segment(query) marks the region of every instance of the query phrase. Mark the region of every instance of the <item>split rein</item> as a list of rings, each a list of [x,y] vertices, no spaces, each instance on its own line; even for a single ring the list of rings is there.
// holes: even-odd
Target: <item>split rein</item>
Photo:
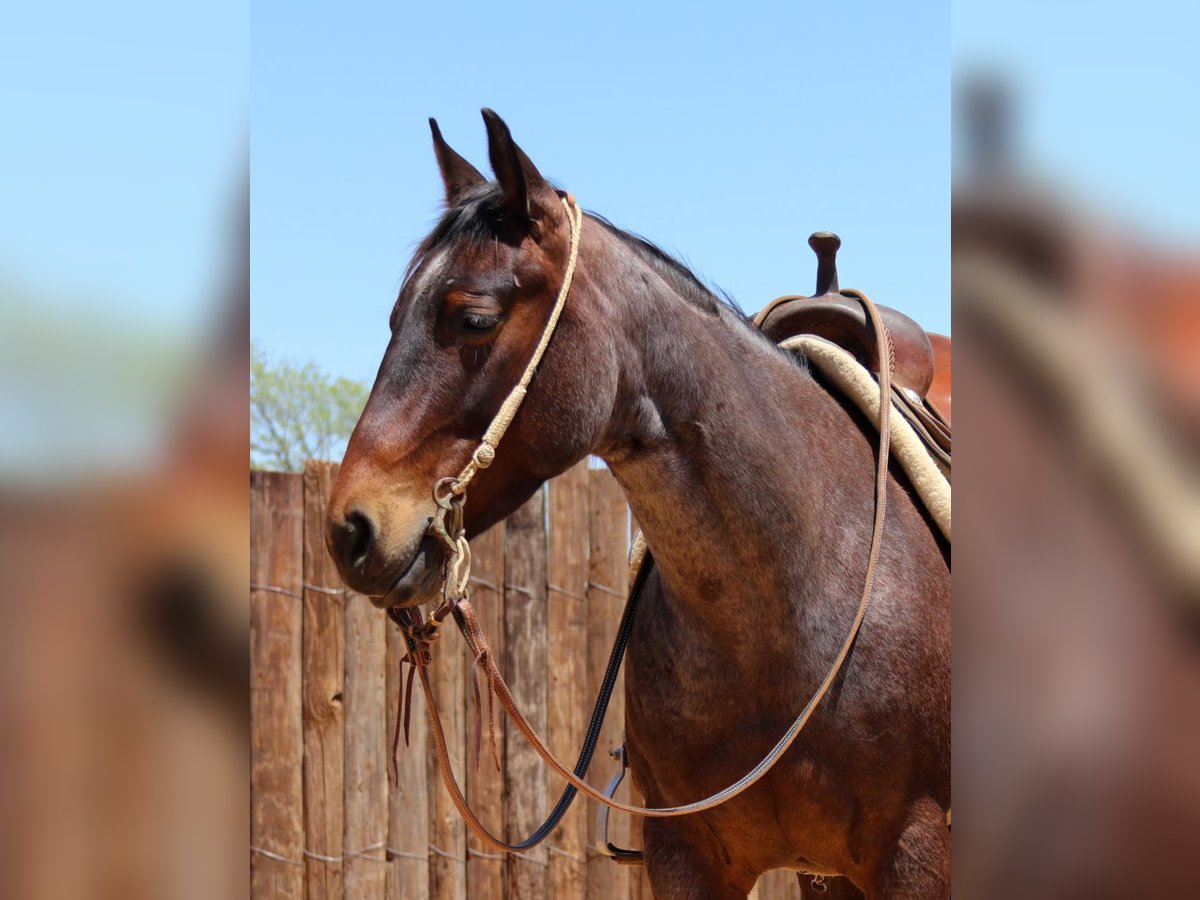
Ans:
[[[421,683],[441,776],[459,813],[483,844],[501,852],[521,852],[547,839],[579,792],[610,808],[644,817],[675,817],[712,809],[738,796],[766,775],[795,741],[839,673],[853,645],[868,608],[883,532],[890,439],[891,377],[894,355],[891,339],[873,303],[862,293],[843,291],[862,302],[877,336],[880,397],[879,442],[875,483],[876,501],[871,545],[861,598],[848,634],[820,686],[773,749],[741,779],[707,798],[674,807],[648,808],[620,802],[582,780],[591,761],[632,628],[633,617],[654,561],[647,551],[628,597],[578,762],[569,770],[547,747],[517,707],[469,602],[471,551],[465,533],[463,509],[468,485],[478,472],[492,464],[498,444],[517,413],[562,313],[577,263],[583,214],[570,195],[559,195],[570,224],[570,250],[562,284],[541,337],[517,385],[511,390],[464,469],[456,477],[440,479],[432,490],[437,510],[429,532],[446,548],[447,558],[442,602],[425,621],[417,608],[391,608],[387,613],[403,629],[408,651],[401,664],[412,666],[402,686],[393,747],[393,758],[402,727],[407,741],[414,675]],[[546,821],[526,840],[512,845],[492,835],[470,808],[454,775],[442,726],[428,676],[432,645],[447,617],[454,620],[475,658],[475,758],[478,765],[482,728],[478,674],[481,668],[486,679],[491,750],[498,769],[501,762],[495,745],[494,696],[534,751],[568,785]]]

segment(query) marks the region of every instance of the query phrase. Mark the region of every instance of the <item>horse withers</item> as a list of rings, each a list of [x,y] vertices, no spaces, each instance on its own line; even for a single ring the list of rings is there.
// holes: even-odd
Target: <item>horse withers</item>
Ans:
[[[592,454],[602,457],[619,480],[657,561],[635,621],[626,657],[626,745],[633,779],[651,806],[680,805],[711,794],[736,781],[766,755],[826,674],[854,618],[866,566],[874,507],[874,441],[871,425],[794,356],[781,351],[674,259],[595,215],[584,216],[573,284],[552,340],[494,462],[474,479],[464,515],[468,537],[482,532],[520,506],[541,484]],[[777,867],[830,879],[829,888],[848,897],[945,897],[950,885],[950,549],[933,530],[898,466],[891,466],[887,522],[870,608],[848,660],[804,732],[771,772],[748,791],[708,813],[644,821],[644,847],[649,879],[658,898],[745,897],[761,873]],[[495,181],[489,181],[432,131],[447,200],[447,211],[415,253],[391,316],[391,338],[366,407],[351,438],[329,506],[328,543],[346,583],[384,608],[410,607],[433,599],[442,581],[446,549],[428,531],[436,513],[431,486],[463,468],[539,342],[567,265],[571,231],[565,206],[494,113],[484,111]]]

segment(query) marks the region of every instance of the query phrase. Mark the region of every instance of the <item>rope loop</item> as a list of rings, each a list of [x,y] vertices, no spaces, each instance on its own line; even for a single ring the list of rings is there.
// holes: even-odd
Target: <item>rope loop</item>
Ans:
[[[444,477],[435,483],[433,490],[433,498],[436,505],[441,509],[450,510],[457,496],[461,496],[461,492],[455,491],[456,481],[455,477]]]
[[[471,549],[464,532],[460,531],[455,539],[443,585],[444,606],[452,610],[458,600],[468,597],[471,565]]]
[[[490,466],[494,460],[495,456],[495,447],[483,441],[476,449],[473,455],[472,459],[478,469],[484,469]]]

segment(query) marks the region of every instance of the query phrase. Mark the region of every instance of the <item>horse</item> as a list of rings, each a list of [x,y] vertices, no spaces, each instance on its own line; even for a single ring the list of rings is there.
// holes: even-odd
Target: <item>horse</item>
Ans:
[[[794,355],[781,350],[678,261],[591,212],[582,218],[574,280],[553,337],[492,465],[479,471],[464,511],[467,536],[478,535],[517,509],[541,484],[593,454],[604,460],[622,487],[655,557],[627,649],[625,746],[633,780],[652,807],[686,803],[723,789],[764,758],[828,671],[856,613],[866,565],[875,499],[873,426]],[[871,604],[848,660],[798,741],[758,784],[716,809],[683,817],[645,819],[643,840],[648,879],[657,898],[743,898],[767,869],[790,868],[844,896],[945,898],[950,885],[950,548],[935,531],[898,466],[891,465],[886,527]],[[425,604],[439,592],[448,552],[429,532],[436,513],[431,486],[464,466],[542,336],[568,261],[571,227],[565,196],[543,177],[494,111],[484,110],[493,181],[448,146],[435,121],[429,120],[447,208],[410,262],[390,318],[391,337],[366,405],[352,434],[329,502],[326,540],[346,584],[384,609]]]

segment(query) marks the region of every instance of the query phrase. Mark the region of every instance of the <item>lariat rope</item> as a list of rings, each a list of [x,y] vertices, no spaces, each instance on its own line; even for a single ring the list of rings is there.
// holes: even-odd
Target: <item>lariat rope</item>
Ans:
[[[560,196],[571,228],[570,252],[563,282],[540,340],[518,384],[509,393],[470,460],[456,478],[444,478],[434,485],[433,495],[439,509],[430,528],[448,551],[442,604],[423,622],[419,610],[393,609],[388,612],[403,628],[410,650],[404,661],[413,666],[424,695],[441,776],[458,810],[481,842],[506,853],[531,846],[549,833],[549,828],[573,797],[572,788],[615,810],[646,817],[674,817],[709,810],[734,798],[763,778],[789,749],[835,681],[854,644],[869,606],[885,520],[891,424],[891,381],[895,348],[874,304],[862,292],[842,291],[862,302],[876,333],[880,390],[879,429],[873,529],[862,594],[846,638],[819,687],[772,750],[741,779],[707,798],[678,806],[653,808],[619,802],[581,779],[591,753],[583,752],[574,772],[568,769],[546,746],[517,707],[481,631],[469,601],[470,553],[462,517],[466,488],[480,469],[487,468],[494,460],[496,448],[516,414],[555,329],[570,288],[578,256],[582,213],[569,196]],[[570,786],[548,821],[530,840],[514,846],[494,837],[472,812],[455,778],[427,672],[431,645],[443,620],[452,614],[488,681],[489,713],[492,692],[535,752]],[[648,558],[638,575],[625,618],[631,613],[649,566]],[[411,690],[411,672],[408,691],[401,692],[405,715],[397,717],[397,741],[402,718],[406,733]],[[624,643],[615,648],[609,667],[619,664]],[[602,718],[603,706],[598,702],[592,725],[598,731],[597,714]],[[476,762],[480,740],[476,734]],[[494,723],[491,740],[495,754]]]

